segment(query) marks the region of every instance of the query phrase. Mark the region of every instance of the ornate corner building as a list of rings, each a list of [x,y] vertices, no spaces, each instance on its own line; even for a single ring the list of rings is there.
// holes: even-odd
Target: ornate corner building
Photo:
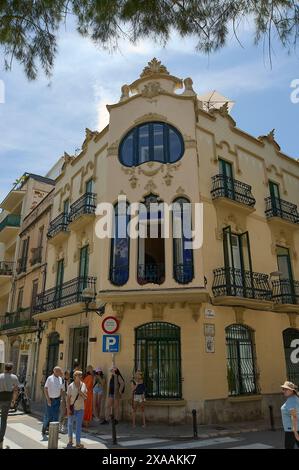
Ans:
[[[192,420],[192,409],[197,409],[201,424],[267,417],[269,404],[277,411],[280,405],[280,384],[287,378],[299,384],[299,268],[298,264],[299,216],[297,209],[299,189],[299,162],[282,153],[272,131],[267,135],[256,138],[239,129],[231,116],[228,102],[212,107],[195,93],[191,78],[181,79],[171,75],[159,61],[152,59],[134,83],[122,85],[120,102],[107,106],[110,116],[109,125],[100,132],[87,130],[81,151],[77,156],[65,155],[62,170],[56,179],[52,199],[51,220],[47,229],[46,278],[36,297],[33,319],[42,326],[35,395],[41,400],[41,385],[55,364],[70,369],[76,358],[83,368],[90,364],[101,367],[108,375],[112,354],[102,352],[102,320],[94,313],[86,313],[82,293],[87,287],[95,292],[95,303],[105,305],[105,316],[115,316],[119,319],[120,350],[115,357],[116,363],[128,383],[135,368],[144,370],[147,393],[146,412],[150,420],[178,423]],[[117,215],[124,210],[119,195],[126,198],[126,204],[142,204],[146,208],[142,221],[147,231],[150,218],[147,209],[151,203],[176,204],[177,209],[169,218],[169,237],[163,238],[162,231],[166,216],[163,211],[152,215],[157,237],[129,237],[127,233],[111,238],[101,238],[98,233],[102,214],[96,209],[100,203],[110,203],[115,208],[110,225],[115,228]],[[179,238],[173,235],[182,224],[181,218],[187,203],[191,228],[204,236],[201,246],[193,250],[186,248],[184,236]],[[130,394],[128,386],[122,405],[123,418],[130,416]],[[201,203],[202,217],[200,226],[195,224],[197,207]],[[133,214],[124,216],[125,226],[130,224]]]

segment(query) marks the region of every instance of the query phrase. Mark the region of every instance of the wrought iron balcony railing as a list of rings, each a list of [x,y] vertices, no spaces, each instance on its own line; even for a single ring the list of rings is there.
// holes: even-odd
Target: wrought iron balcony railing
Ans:
[[[116,266],[111,266],[110,269],[110,281],[112,284],[120,286],[125,284],[128,280],[129,274],[129,266],[126,264],[122,265]]]
[[[95,295],[96,281],[96,277],[78,277],[60,285],[45,291],[38,295],[36,304],[34,307],[34,313],[52,310],[82,301],[82,293],[83,289],[88,288],[94,289]]]
[[[194,276],[194,274],[193,263],[184,263],[182,264],[178,264],[174,265],[174,277],[177,282],[181,284],[186,284],[191,282]]]
[[[225,197],[248,206],[253,207],[256,201],[252,194],[250,185],[244,183],[227,176],[220,174],[212,177],[212,189],[211,191],[212,199],[220,198],[221,197]]]
[[[70,222],[72,222],[82,215],[85,214],[92,214],[95,212],[96,206],[96,194],[92,193],[86,193],[76,201],[70,206],[69,221]]]
[[[248,271],[242,271],[241,269],[224,267],[222,268],[218,268],[214,270],[214,279],[212,289],[215,297],[222,296],[232,296],[262,300],[271,300],[272,296],[269,280],[269,276],[267,274]]]
[[[0,232],[6,227],[20,227],[20,215],[10,214],[8,214],[0,223]]]
[[[37,247],[32,249],[32,253],[30,261],[31,266],[42,262],[42,253],[43,247],[41,246]]]
[[[164,263],[156,263],[154,264],[138,264],[138,283],[141,284],[153,283],[156,284],[161,284],[164,282],[165,278],[165,267]]]
[[[6,261],[0,261],[0,276],[10,276],[13,274],[14,262]]]
[[[278,280],[272,281],[273,298],[274,302],[281,304],[299,304],[299,281],[284,279]]]
[[[32,319],[32,311],[31,306],[27,308],[22,308],[17,311],[12,313],[8,313],[0,319],[0,330],[7,330],[9,329],[31,327],[36,325],[35,319]]]
[[[276,197],[269,197],[265,198],[266,206],[265,214],[268,219],[274,217],[279,217],[292,223],[299,224],[299,214],[297,209],[297,205],[294,204]]]
[[[66,231],[67,230],[68,222],[68,216],[66,213],[62,213],[50,222],[49,228],[48,230],[47,237],[50,239],[54,237],[57,234],[62,231]]]
[[[17,274],[25,273],[27,269],[27,258],[19,258],[17,262],[17,268],[16,270]]]

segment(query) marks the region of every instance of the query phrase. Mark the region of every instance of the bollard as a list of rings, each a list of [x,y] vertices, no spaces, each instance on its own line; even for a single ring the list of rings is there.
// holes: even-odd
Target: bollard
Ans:
[[[197,424],[197,413],[195,409],[192,410],[193,427],[193,438],[197,438],[198,437]]]
[[[274,419],[273,410],[273,406],[271,405],[269,405],[270,420],[271,430],[274,431],[275,431]]]
[[[58,448],[59,428],[59,422],[50,422],[49,425],[49,432],[48,445],[48,449],[56,449]]]

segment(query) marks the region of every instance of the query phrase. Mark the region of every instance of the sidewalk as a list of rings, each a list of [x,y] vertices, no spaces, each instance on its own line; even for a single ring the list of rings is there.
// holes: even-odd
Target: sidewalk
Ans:
[[[179,424],[168,425],[163,423],[159,424],[154,424],[148,423],[146,428],[142,428],[140,422],[140,416],[135,429],[133,429],[131,423],[125,422],[120,422],[116,427],[117,435],[122,436],[129,436],[133,438],[140,438],[171,439],[175,440],[182,439],[193,439],[193,429],[192,424]],[[262,431],[268,431],[271,429],[269,421],[261,420],[257,421],[238,422],[210,425],[197,425],[198,438],[202,439],[220,437],[242,433]],[[92,421],[88,430],[84,429],[85,433],[86,432],[100,437],[111,433],[111,425],[100,425],[99,422]],[[32,411],[31,414],[37,418],[42,419],[43,413],[43,405],[32,403],[31,406]],[[277,421],[275,429],[280,429],[280,423]]]

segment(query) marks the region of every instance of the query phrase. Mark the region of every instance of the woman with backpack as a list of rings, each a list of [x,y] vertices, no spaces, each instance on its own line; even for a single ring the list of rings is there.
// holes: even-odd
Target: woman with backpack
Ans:
[[[113,404],[114,406],[114,416],[115,424],[118,424],[119,418],[119,408],[120,400],[125,390],[125,382],[118,368],[113,366],[110,370],[111,374],[108,387],[107,415],[111,418],[113,414]],[[116,383],[116,389],[113,388]],[[107,422],[107,418],[105,421]]]

